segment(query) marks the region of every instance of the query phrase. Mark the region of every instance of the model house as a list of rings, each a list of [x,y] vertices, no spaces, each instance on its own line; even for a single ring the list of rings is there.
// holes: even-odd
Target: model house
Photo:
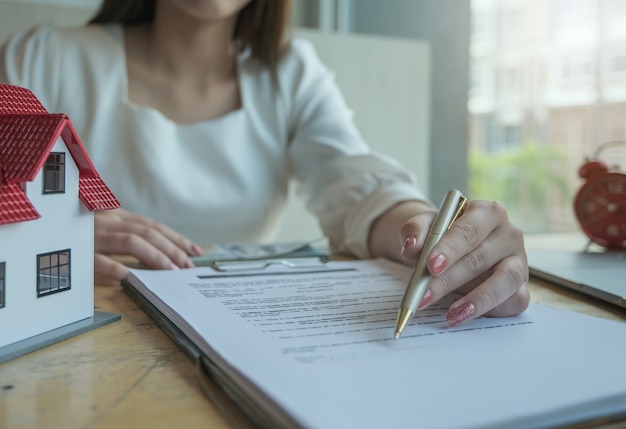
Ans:
[[[29,90],[14,86],[0,84],[0,348],[94,316],[93,275],[94,211],[118,208],[120,204],[97,173],[67,115],[49,113]]]

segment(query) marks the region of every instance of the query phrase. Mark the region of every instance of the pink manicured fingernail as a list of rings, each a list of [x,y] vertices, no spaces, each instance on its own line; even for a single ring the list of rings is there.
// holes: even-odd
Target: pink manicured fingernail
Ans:
[[[433,295],[432,291],[429,289],[427,289],[420,303],[418,308],[420,309],[422,308],[432,301]]]
[[[184,267],[187,268],[194,268],[195,266],[195,264],[190,260],[189,260],[185,262]]]
[[[168,268],[171,270],[178,270],[181,268],[179,267],[173,263],[170,263]]]
[[[417,241],[416,237],[412,235],[412,236],[407,237],[404,242],[401,251],[401,255],[403,258],[405,254],[408,250],[417,245]]]
[[[204,253],[204,249],[200,246],[196,244],[193,244],[192,247],[192,251],[193,251],[195,255],[201,255]]]
[[[431,272],[435,275],[439,274],[446,268],[447,264],[447,259],[444,255],[440,254],[432,258],[431,257],[430,264]]]
[[[446,315],[446,318],[450,326],[455,326],[463,322],[476,314],[476,308],[474,304],[470,302],[467,302],[456,307],[448,311]]]

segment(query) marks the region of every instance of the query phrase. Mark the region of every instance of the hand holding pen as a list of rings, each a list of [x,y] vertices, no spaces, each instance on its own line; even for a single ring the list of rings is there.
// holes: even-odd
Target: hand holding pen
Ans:
[[[427,258],[434,245],[438,243],[442,236],[462,213],[468,200],[459,191],[454,189],[447,192],[433,222],[419,257],[410,277],[409,282],[401,303],[397,318],[394,338],[398,338],[411,318],[417,310],[427,290],[431,277],[426,266],[427,262]]]
[[[398,338],[420,305],[424,307],[455,291],[466,295],[454,302],[446,315],[449,325],[457,325],[480,315],[503,316],[518,314],[527,307],[529,301],[528,284],[528,269],[521,231],[510,222],[503,207],[499,203],[491,201],[474,201],[469,204],[459,191],[451,190],[446,195],[433,221],[432,214],[423,213],[407,221],[402,228],[403,245],[402,256],[407,262],[413,261],[414,267],[406,292],[400,305],[394,337]],[[429,226],[427,235],[425,229]]]

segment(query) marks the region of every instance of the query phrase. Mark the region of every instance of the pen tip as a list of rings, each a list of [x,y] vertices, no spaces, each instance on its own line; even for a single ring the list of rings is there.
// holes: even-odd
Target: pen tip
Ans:
[[[398,313],[396,325],[394,333],[394,339],[398,339],[400,335],[409,321],[414,312],[409,309],[410,308],[402,307]]]

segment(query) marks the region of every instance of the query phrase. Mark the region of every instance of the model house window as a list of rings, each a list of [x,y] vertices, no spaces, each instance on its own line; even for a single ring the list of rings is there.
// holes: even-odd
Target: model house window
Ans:
[[[5,269],[6,263],[1,261],[0,266],[0,308],[6,307],[5,306],[5,284],[6,286],[5,277],[6,279],[5,273]]]
[[[38,272],[37,289],[37,296],[40,297],[71,289],[70,265],[71,261],[71,253],[70,249],[69,249],[37,255],[37,268]]]
[[[52,193],[63,193],[65,190],[65,154],[58,152],[51,152],[43,168],[43,194]]]

